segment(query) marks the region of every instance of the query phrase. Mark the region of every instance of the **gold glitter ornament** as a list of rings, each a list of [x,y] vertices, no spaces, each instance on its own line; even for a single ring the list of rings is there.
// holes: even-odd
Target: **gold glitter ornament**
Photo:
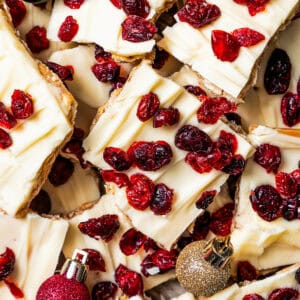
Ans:
[[[176,274],[179,282],[187,291],[192,293],[197,296],[204,296],[208,297],[225,288],[230,277],[231,271],[230,260],[233,250],[229,237],[223,238],[216,238],[207,243],[206,241],[196,241],[186,246],[179,255],[176,265]]]

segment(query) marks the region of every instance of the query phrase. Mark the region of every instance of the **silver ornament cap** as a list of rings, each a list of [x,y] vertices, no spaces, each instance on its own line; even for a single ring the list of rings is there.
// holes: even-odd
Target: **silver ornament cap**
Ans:
[[[75,279],[79,282],[84,282],[86,279],[88,270],[88,266],[86,264],[88,257],[88,253],[85,251],[77,249],[75,249],[73,253],[72,258],[67,259],[62,268],[60,272],[60,274],[65,276],[68,279],[74,278]]]

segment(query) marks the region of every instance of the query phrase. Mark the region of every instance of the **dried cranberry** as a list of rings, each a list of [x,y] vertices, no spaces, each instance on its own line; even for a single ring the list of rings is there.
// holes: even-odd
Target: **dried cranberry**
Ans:
[[[92,299],[95,300],[107,300],[114,299],[118,289],[117,285],[111,282],[107,281],[103,281],[95,284],[92,290]]]
[[[149,205],[154,193],[155,187],[155,186],[151,179],[150,179],[146,176],[142,174],[135,174],[130,177],[130,184],[126,189],[126,193],[129,204],[138,210],[145,210]]]
[[[10,136],[7,132],[0,128],[0,149],[5,149],[9,148],[12,144],[13,143],[12,140]]]
[[[156,242],[152,239],[148,237],[145,241],[143,246],[145,251],[148,252],[151,250],[158,250],[159,248],[159,247]]]
[[[281,101],[281,113],[283,121],[285,125],[290,127],[294,126],[298,123],[300,122],[300,95],[287,92],[283,97]]]
[[[210,191],[206,191],[202,193],[200,197],[196,202],[196,207],[199,209],[207,209],[209,205],[213,202],[215,195],[216,197],[217,192],[216,190],[212,190]]]
[[[157,215],[164,215],[168,214],[171,210],[174,197],[174,191],[164,184],[160,183],[155,186],[155,189],[154,194],[150,202],[150,208],[152,212]]]
[[[110,1],[116,8],[121,9],[122,7],[121,0],[110,0]]]
[[[129,256],[134,254],[138,252],[138,251],[143,245],[147,238],[144,234],[138,231],[133,228],[131,228],[122,235],[119,245],[121,250],[125,255]]]
[[[104,170],[100,172],[102,177],[105,182],[112,182],[114,183],[120,188],[124,187],[129,185],[129,179],[127,175],[123,173],[117,172],[113,170]]]
[[[164,50],[157,47],[155,47],[155,57],[153,63],[152,62],[152,67],[155,69],[160,69],[162,68],[169,57],[169,53]]]
[[[111,84],[112,88],[110,92],[114,91],[114,90],[122,88],[127,80],[127,77],[123,77],[119,76],[118,78],[113,81],[112,82]]]
[[[217,156],[219,159],[212,162],[212,166],[217,170],[222,170],[231,163],[233,156],[232,152],[227,149],[217,149],[220,151],[220,155]],[[217,151],[216,153],[218,153]]]
[[[50,70],[57,74],[62,81],[66,81],[67,80],[71,81],[73,80],[74,68],[71,66],[63,66],[53,62],[48,61],[46,64]]]
[[[142,272],[146,277],[153,275],[162,274],[167,272],[170,270],[175,268],[176,263],[178,254],[176,250],[172,249],[174,250],[168,251],[163,249],[159,249],[153,253],[146,256],[142,263],[141,262]]]
[[[266,4],[271,0],[234,0],[236,3],[240,4],[247,5],[249,13],[251,16],[255,16],[256,14],[265,10]]]
[[[40,190],[39,194],[31,201],[30,205],[30,209],[31,209],[39,214],[48,214],[51,210],[51,199],[49,195],[46,191],[42,190]]]
[[[207,96],[206,92],[198,86],[190,85],[185,85],[184,88],[190,93],[198,97],[203,96]]]
[[[139,103],[136,114],[140,121],[144,122],[148,120],[152,117],[153,117],[155,113],[159,107],[160,103],[159,99],[157,95],[151,92],[149,94],[143,95]]]
[[[264,300],[266,299],[261,296],[257,294],[247,294],[249,295],[245,295],[242,299],[243,300]]]
[[[154,35],[157,31],[157,29],[154,24],[138,16],[132,15],[131,15],[126,18],[122,24],[122,38],[125,40],[132,42],[142,42],[147,41],[152,39]]]
[[[296,198],[287,199],[289,200],[284,201],[284,205],[282,214],[284,219],[285,219],[288,221],[290,221],[298,218],[298,210],[299,204],[298,206],[299,201],[298,197],[294,197]]]
[[[47,31],[45,27],[35,26],[26,34],[26,42],[29,48],[32,52],[33,53],[39,53],[44,50],[48,49],[50,45],[50,43],[47,37]]]
[[[300,267],[296,270],[295,275],[295,279],[300,285]]]
[[[69,42],[74,38],[77,33],[79,29],[79,26],[76,20],[71,16],[67,16],[63,23],[61,25],[59,29],[58,36],[62,42]]]
[[[172,126],[178,123],[180,118],[180,114],[178,109],[176,108],[170,107],[168,108],[162,108],[157,110],[154,115],[153,122],[153,126],[154,128],[158,128],[164,126]]]
[[[275,178],[276,184],[276,188],[282,198],[293,198],[297,193],[297,182],[293,177],[292,175],[287,173],[281,172],[280,172],[276,174]]]
[[[239,261],[237,267],[237,273],[238,281],[252,281],[256,279],[257,279],[258,274],[256,269],[250,262],[246,261]]]
[[[249,28],[240,28],[233,31],[232,34],[238,42],[242,47],[250,47],[255,45],[259,43],[264,40],[265,40],[265,36],[262,34],[256,31]]]
[[[116,270],[115,273],[115,280],[119,287],[127,296],[131,297],[137,295],[142,295],[143,293],[143,283],[141,275],[125,267],[124,265],[120,264]]]
[[[92,66],[92,71],[96,78],[101,82],[107,82],[115,80],[119,77],[120,73],[120,65],[115,62],[111,60],[106,62],[96,64]]]
[[[238,141],[236,136],[232,133],[228,132],[222,129],[218,138],[217,143],[218,148],[222,151],[225,150],[229,151],[233,154],[237,151],[238,147]]]
[[[185,162],[191,166],[196,172],[200,173],[200,174],[209,172],[213,169],[212,164],[212,163],[208,157],[207,155],[201,155],[195,152],[191,152],[187,154],[185,158]]]
[[[64,0],[64,4],[70,8],[73,9],[79,9],[84,2],[86,0]]]
[[[124,11],[127,15],[135,15],[140,17],[145,18],[149,15],[150,10],[150,6],[147,0],[121,0],[121,4]]]
[[[193,240],[198,241],[196,240],[201,240],[205,239],[209,231],[209,227],[211,219],[210,213],[207,211],[206,210],[203,214],[198,217],[197,218],[195,221],[192,234]]]
[[[14,251],[7,247],[5,251],[1,254],[0,255],[0,281],[2,281],[5,279],[13,272],[15,264],[15,256]]]
[[[245,163],[246,163],[244,158],[240,155],[234,155],[231,160],[230,164],[229,164],[222,169],[222,171],[230,175],[240,175],[243,171],[245,167]]]
[[[110,60],[112,56],[111,53],[105,51],[104,48],[98,45],[96,45],[95,48],[95,58],[97,61],[102,63],[102,62],[106,60]]]
[[[203,0],[188,0],[184,6],[179,10],[177,14],[180,21],[182,22],[186,22],[192,26],[193,27],[197,29],[211,23],[221,16],[221,12],[218,6],[210,4]]]
[[[278,170],[281,162],[281,153],[279,147],[269,144],[262,144],[257,148],[255,153],[254,156],[254,161],[261,166],[266,169],[268,173],[272,172],[276,174]]]
[[[281,289],[276,289],[269,295],[268,300],[297,300],[299,295],[299,293],[297,290],[290,288],[279,288]]]
[[[214,124],[218,121],[221,116],[236,109],[236,106],[234,105],[225,98],[224,97],[220,97],[214,98],[206,97],[206,99],[202,102],[200,107],[197,112],[197,118],[199,122],[202,122],[206,124]]]
[[[16,119],[26,119],[30,117],[33,113],[33,103],[31,95],[20,90],[14,90],[14,92],[12,96],[11,97],[12,100],[11,105],[11,109],[13,114]]]
[[[106,271],[105,262],[100,252],[94,249],[89,249],[85,248],[84,251],[88,253],[88,258],[86,263],[88,266],[90,271],[99,271],[104,272]]]
[[[122,171],[127,170],[130,168],[132,163],[131,162],[128,157],[126,152],[119,148],[113,147],[106,147],[103,153],[103,157],[106,162],[117,171]]]
[[[282,199],[279,194],[275,188],[269,185],[264,185],[257,187],[252,193],[251,191],[250,200],[253,208],[257,213],[260,217],[266,221],[270,222],[282,216]]]
[[[180,149],[187,151],[196,152],[200,154],[206,155],[212,151],[213,143],[210,137],[203,131],[199,129],[199,128],[192,125],[183,125],[177,132],[175,138],[175,145]]]
[[[272,53],[268,61],[264,76],[264,85],[267,92],[271,95],[283,94],[287,91],[290,84],[291,76],[291,64],[290,59],[288,55],[284,50],[277,48]]]
[[[219,60],[224,61],[233,62],[237,58],[239,54],[240,48],[241,47],[239,43],[233,35],[224,31],[220,30],[213,30],[212,33],[211,38],[212,48],[215,55]]]
[[[234,204],[232,203],[228,203],[218,210],[211,215],[210,230],[217,235],[221,236],[225,236],[230,234],[233,217]]]
[[[1,102],[0,103],[0,126],[4,128],[9,129],[13,128],[17,123],[17,122],[13,115],[6,109],[5,105]]]
[[[72,175],[74,171],[74,165],[70,160],[65,158],[61,156],[58,156],[53,165],[48,177],[48,179],[52,185],[57,186],[55,187],[65,184],[69,179]]]
[[[21,23],[25,17],[27,12],[26,7],[23,1],[19,0],[6,0],[6,3],[9,8],[9,12],[12,18],[13,24],[16,27],[18,27]]]
[[[235,196],[237,188],[237,185],[240,178],[240,175],[234,176],[235,175],[230,175],[227,181],[228,190],[230,198],[234,201],[235,200]]]
[[[132,144],[128,150],[128,156],[131,161],[133,161],[136,166],[142,170],[147,171],[153,171],[157,170],[170,163],[173,156],[172,150],[170,146],[167,142],[162,141],[152,142],[145,142],[139,141]]]
[[[291,176],[296,180],[298,187],[300,184],[300,169],[298,169],[294,170],[291,174]]]
[[[109,242],[113,237],[120,227],[120,223],[117,215],[113,215],[107,214],[97,218],[92,218],[85,222],[81,222],[78,226],[79,230],[84,234],[86,234],[91,237],[97,240],[101,239],[100,238],[106,242]]]
[[[224,114],[227,120],[239,126],[243,124],[242,123],[241,116],[239,114],[232,112],[228,112],[230,113],[226,113]]]

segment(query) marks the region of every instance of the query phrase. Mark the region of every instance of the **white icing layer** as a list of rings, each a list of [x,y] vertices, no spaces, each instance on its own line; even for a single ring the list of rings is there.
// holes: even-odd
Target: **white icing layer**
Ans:
[[[60,90],[46,82],[41,75],[37,64],[25,50],[23,46],[9,26],[2,11],[0,14],[0,40],[2,41],[0,45],[0,90],[1,100],[6,106],[10,107],[11,103],[11,96],[16,88],[28,93],[32,96],[34,104],[34,114],[30,118],[23,121],[18,121],[18,125],[9,131],[13,142],[12,146],[5,150],[0,150],[0,160],[1,164],[0,177],[0,207],[10,214],[14,214],[26,204],[36,182],[34,181],[44,162],[55,149],[62,143],[65,138],[71,131],[72,127],[66,116],[70,112],[69,100],[62,95]],[[14,188],[17,181],[18,188]]]
[[[233,1],[215,0],[210,2],[218,6],[221,11],[221,17],[210,24],[199,29],[195,29],[187,23],[182,22],[177,19],[177,23],[171,27],[167,27],[163,32],[164,38],[157,44],[169,52],[182,62],[189,65],[201,75],[229,94],[234,97],[238,97],[246,86],[249,80],[250,75],[257,60],[263,52],[266,46],[281,25],[284,24],[292,10],[294,10],[298,2],[297,0],[274,0],[267,5],[265,11],[259,13],[255,16],[251,17],[248,12],[246,6],[237,4]],[[265,40],[254,46],[248,48],[242,47],[238,57],[234,62],[223,62],[215,57],[211,45],[211,34],[212,30],[222,30],[229,32],[241,27],[247,27],[258,31],[265,36]]]

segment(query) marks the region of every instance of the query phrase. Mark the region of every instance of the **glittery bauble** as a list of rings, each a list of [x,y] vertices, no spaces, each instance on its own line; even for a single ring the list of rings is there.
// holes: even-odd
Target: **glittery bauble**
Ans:
[[[67,279],[64,275],[58,274],[47,279],[40,287],[37,293],[36,300],[91,300],[90,295],[88,290],[84,283],[78,282],[75,278]]]
[[[203,250],[207,242],[205,241],[198,241],[190,244],[183,249],[180,254],[177,260],[176,269],[176,274],[178,279],[180,283],[187,291],[192,293],[197,296],[204,296],[208,297],[214,294],[220,290],[226,287],[228,280],[230,276],[230,264],[225,265],[223,269],[221,268],[213,267],[209,262],[204,259],[204,254]]]

